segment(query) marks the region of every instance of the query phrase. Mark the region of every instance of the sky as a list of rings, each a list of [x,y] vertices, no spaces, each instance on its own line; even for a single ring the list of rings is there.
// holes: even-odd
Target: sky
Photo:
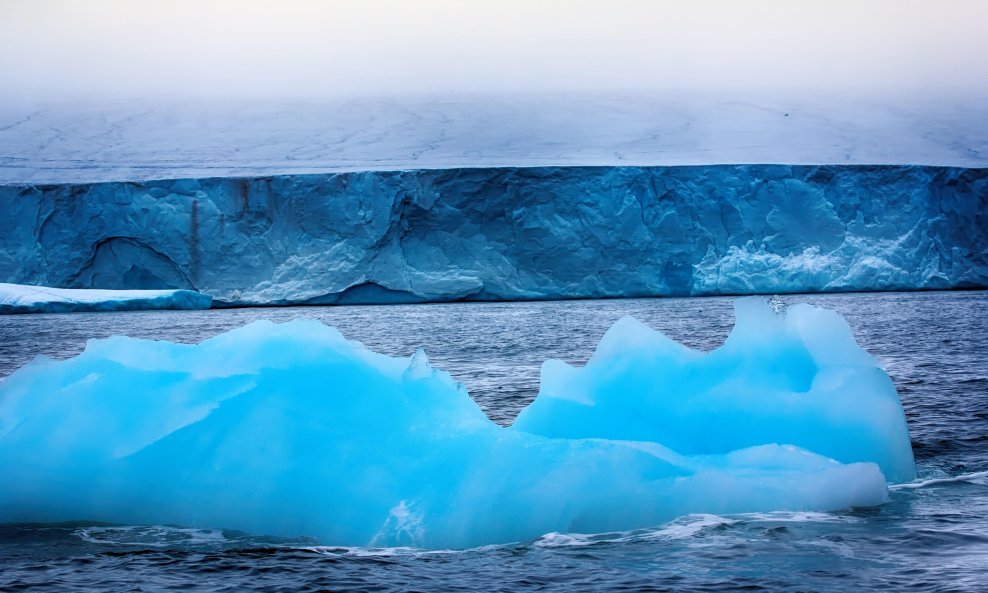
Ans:
[[[349,1],[259,0],[0,0],[0,98],[71,97],[265,97],[288,98],[499,93],[673,91],[780,92],[954,96],[988,95],[988,2],[981,0],[414,0],[353,0]]]

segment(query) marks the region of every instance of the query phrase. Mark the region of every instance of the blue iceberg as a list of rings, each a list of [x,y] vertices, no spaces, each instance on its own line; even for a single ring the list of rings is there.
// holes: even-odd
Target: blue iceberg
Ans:
[[[889,498],[885,470],[893,480],[910,479],[911,453],[900,406],[886,376],[856,345],[839,317],[808,307],[794,309],[779,321],[762,307],[743,302],[738,309],[738,329],[721,349],[704,357],[671,343],[630,320],[619,322],[607,335],[581,381],[557,363],[547,363],[544,390],[514,428],[495,425],[448,374],[431,366],[422,350],[404,359],[376,354],[317,321],[257,322],[193,345],[117,337],[91,341],[83,353],[66,361],[35,360],[0,383],[0,522],[90,520],[127,524],[162,524],[233,529],[272,536],[310,536],[325,544],[457,548],[530,539],[546,533],[619,531],[655,525],[689,513],[723,514],[780,510],[830,510],[882,504]],[[683,425],[674,426],[653,414],[681,393]],[[766,430],[774,422],[794,424],[800,430]],[[636,422],[623,423],[617,417],[622,406]],[[600,410],[590,413],[559,402],[593,408],[596,400]],[[764,335],[751,329],[762,324],[772,326]],[[858,415],[876,413],[865,423]]]
[[[915,478],[915,467],[905,416],[894,385],[875,359],[857,345],[848,325],[838,313],[802,304],[778,312],[762,299],[749,297],[735,301],[736,324],[723,346],[709,353],[692,350],[627,316],[608,330],[586,367],[576,368],[555,359],[543,363],[539,397],[520,414],[513,427],[526,432],[561,438],[600,438],[660,442],[685,455],[725,454],[738,449],[770,443],[788,443],[845,463],[876,462],[891,482],[906,482]]]
[[[210,296],[190,290],[117,290],[95,289],[65,289],[49,287],[0,283],[0,314],[23,313],[52,313],[90,311],[148,310],[153,309],[180,309],[189,310],[210,308],[212,301]]]

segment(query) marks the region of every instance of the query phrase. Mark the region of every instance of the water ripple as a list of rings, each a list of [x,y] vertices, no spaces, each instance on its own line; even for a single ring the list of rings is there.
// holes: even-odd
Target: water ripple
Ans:
[[[304,538],[276,539],[223,530],[188,529],[172,526],[126,526],[85,523],[50,525],[0,525],[0,591],[414,591],[593,591],[861,591],[982,593],[988,589],[988,337],[988,292],[943,292],[785,296],[782,305],[805,301],[841,312],[852,326],[859,343],[881,361],[897,385],[907,415],[921,479],[891,486],[891,502],[879,508],[822,513],[761,513],[729,516],[691,515],[649,529],[607,534],[552,533],[528,542],[463,550],[420,550],[408,548],[341,548]],[[692,347],[707,350],[720,345],[732,324],[731,298],[703,298],[395,306],[259,309],[189,312],[142,312],[0,317],[0,378],[37,355],[65,357],[79,352],[88,338],[119,334],[192,342],[261,318],[316,317],[387,355],[407,355],[424,346],[432,362],[463,382],[493,420],[507,425],[537,393],[539,365],[548,356],[582,364],[606,328],[621,316],[630,314]]]

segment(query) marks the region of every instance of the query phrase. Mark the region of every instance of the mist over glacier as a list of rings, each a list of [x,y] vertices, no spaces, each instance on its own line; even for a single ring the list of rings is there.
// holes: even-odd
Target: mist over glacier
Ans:
[[[780,315],[776,330],[765,335],[760,326],[777,315],[762,300],[738,303],[737,324],[723,347],[709,354],[692,353],[628,318],[615,325],[600,345],[586,372],[622,383],[650,375],[655,389],[611,392],[609,404],[583,418],[556,407],[561,398],[581,402],[586,391],[560,382],[556,368],[543,373],[543,390],[515,428],[495,425],[451,376],[431,367],[423,351],[402,359],[376,354],[316,321],[256,322],[194,345],[116,337],[90,342],[84,353],[64,361],[38,360],[0,382],[0,461],[6,484],[0,492],[0,521],[101,521],[235,529],[262,535],[314,537],[326,545],[464,547],[531,539],[550,532],[602,532],[647,527],[690,513],[831,510],[883,504],[888,498],[886,479],[905,482],[915,476],[902,407],[888,377],[855,342],[847,325],[835,314],[802,305]],[[686,433],[654,421],[650,434],[609,421],[620,407],[628,415],[676,400],[693,411],[693,424]],[[718,419],[721,404],[709,398],[710,389],[737,393],[746,404],[727,424]],[[783,426],[767,431],[762,423],[798,425],[798,435]],[[617,429],[605,438],[592,438],[602,425]],[[837,440],[842,448],[822,451],[820,445]],[[561,429],[576,434],[563,438],[553,434]],[[698,373],[707,376],[707,383],[690,380]]]

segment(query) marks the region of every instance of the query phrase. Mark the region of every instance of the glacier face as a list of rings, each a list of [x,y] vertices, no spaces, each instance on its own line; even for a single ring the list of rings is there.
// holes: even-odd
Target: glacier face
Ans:
[[[98,521],[134,525],[163,524],[240,530],[259,535],[314,537],[326,545],[466,547],[531,539],[550,532],[605,532],[649,527],[685,514],[828,510],[887,503],[887,482],[913,479],[912,454],[902,409],[890,380],[858,346],[838,315],[803,305],[776,322],[793,331],[764,335],[759,326],[774,315],[764,304],[746,302],[737,307],[737,327],[723,347],[704,358],[627,318],[613,326],[585,370],[602,408],[575,415],[558,403],[588,397],[586,386],[563,383],[550,371],[527,419],[510,428],[494,424],[451,376],[431,366],[422,350],[404,359],[374,353],[317,321],[256,322],[192,345],[117,337],[90,341],[82,354],[67,360],[37,359],[0,382],[0,522]],[[675,401],[692,410],[692,425],[683,431],[643,412]],[[737,391],[738,381],[756,386],[737,392],[744,405],[733,405],[717,395]],[[650,375],[661,383],[642,390],[621,390]],[[622,412],[645,421],[620,424]],[[706,373],[699,382],[687,368]]]
[[[74,288],[139,289],[194,289],[230,304],[355,303],[768,293],[824,291],[974,288],[988,285],[988,169],[911,166],[855,166],[711,165],[690,167],[551,167],[420,170],[62,185],[0,185],[0,207],[8,215],[0,221],[0,281]]]

